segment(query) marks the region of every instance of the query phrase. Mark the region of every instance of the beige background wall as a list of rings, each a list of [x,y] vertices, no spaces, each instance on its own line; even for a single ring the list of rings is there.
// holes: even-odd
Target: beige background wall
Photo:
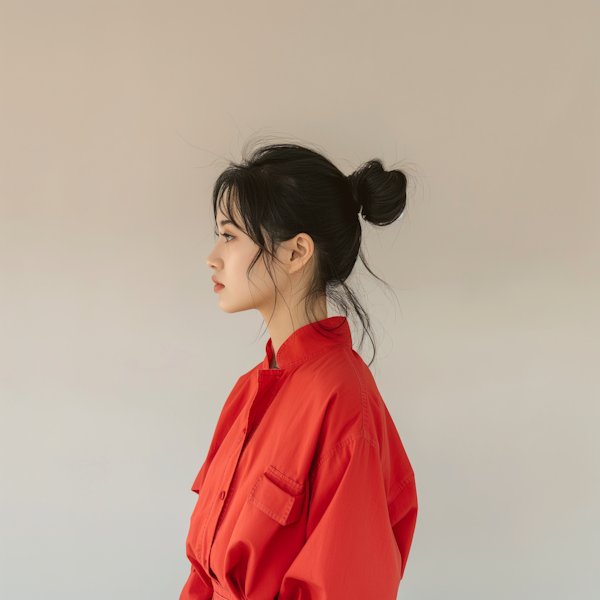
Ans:
[[[413,174],[415,184],[405,218],[385,230],[364,229],[370,264],[396,290],[397,300],[363,275],[363,298],[374,319],[381,354],[372,369],[416,471],[421,513],[399,598],[459,600],[591,599],[600,597],[599,315],[600,5],[595,1],[279,2],[0,1],[0,597],[8,599],[177,599],[189,571],[184,544],[195,495],[189,489],[206,455],[220,409],[236,378],[262,360],[268,333],[259,338],[260,313],[222,314],[205,259],[214,245],[209,206],[213,180],[252,134],[319,144],[346,174],[375,155],[390,165],[397,160]]]

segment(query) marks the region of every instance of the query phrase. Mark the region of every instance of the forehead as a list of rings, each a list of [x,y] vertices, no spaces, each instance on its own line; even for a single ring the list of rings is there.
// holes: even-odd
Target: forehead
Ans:
[[[231,220],[219,209],[217,212],[217,224],[221,227],[227,226],[234,227],[236,227],[235,226]]]
[[[217,209],[216,219],[219,226],[234,226],[234,225],[230,218],[223,213],[220,206]],[[235,201],[233,201],[230,206],[230,210],[233,218],[240,222],[240,218]],[[221,203],[227,209],[227,199],[228,201],[227,193],[223,194],[223,199]],[[234,198],[235,190],[232,193],[232,199]]]
[[[223,193],[223,197],[217,209],[217,224],[222,227],[226,225],[234,226],[229,217],[225,215],[221,209],[222,205],[226,209],[231,196],[231,203],[229,206],[229,210],[231,211],[231,215],[239,224],[240,220],[240,215],[237,208],[235,200],[237,199],[235,189],[230,188]]]

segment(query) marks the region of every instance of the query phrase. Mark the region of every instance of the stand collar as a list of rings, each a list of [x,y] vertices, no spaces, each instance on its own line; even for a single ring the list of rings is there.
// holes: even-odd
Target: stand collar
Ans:
[[[274,354],[271,337],[267,342],[265,348],[266,356],[258,370],[282,370],[303,363],[336,347],[345,346],[352,346],[352,338],[347,318],[343,316],[333,316],[313,323],[309,323],[296,330],[286,339],[278,350],[276,359],[279,369],[268,369]]]

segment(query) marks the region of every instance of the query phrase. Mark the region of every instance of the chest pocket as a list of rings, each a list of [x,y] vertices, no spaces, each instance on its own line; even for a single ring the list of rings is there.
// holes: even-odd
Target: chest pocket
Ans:
[[[301,513],[306,493],[305,485],[295,481],[276,469],[272,464],[263,473],[256,481],[248,497],[248,501],[280,524],[285,526],[297,521]]]

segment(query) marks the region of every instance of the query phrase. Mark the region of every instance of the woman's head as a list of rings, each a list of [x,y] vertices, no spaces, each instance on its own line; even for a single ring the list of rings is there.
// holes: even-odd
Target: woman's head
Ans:
[[[266,320],[281,311],[305,316],[307,322],[316,322],[326,317],[327,302],[333,303],[342,315],[348,317],[351,310],[355,311],[372,341],[369,317],[346,282],[359,257],[371,275],[382,281],[367,267],[361,247],[362,231],[361,218],[379,226],[391,224],[401,216],[406,206],[407,178],[401,170],[386,171],[378,159],[367,161],[347,177],[323,154],[304,146],[288,143],[262,145],[250,153],[244,148],[241,163],[231,163],[218,177],[213,189],[213,212],[218,242],[206,261],[214,271],[214,277],[226,286],[219,293],[219,303],[222,309],[230,313],[257,308]]]

